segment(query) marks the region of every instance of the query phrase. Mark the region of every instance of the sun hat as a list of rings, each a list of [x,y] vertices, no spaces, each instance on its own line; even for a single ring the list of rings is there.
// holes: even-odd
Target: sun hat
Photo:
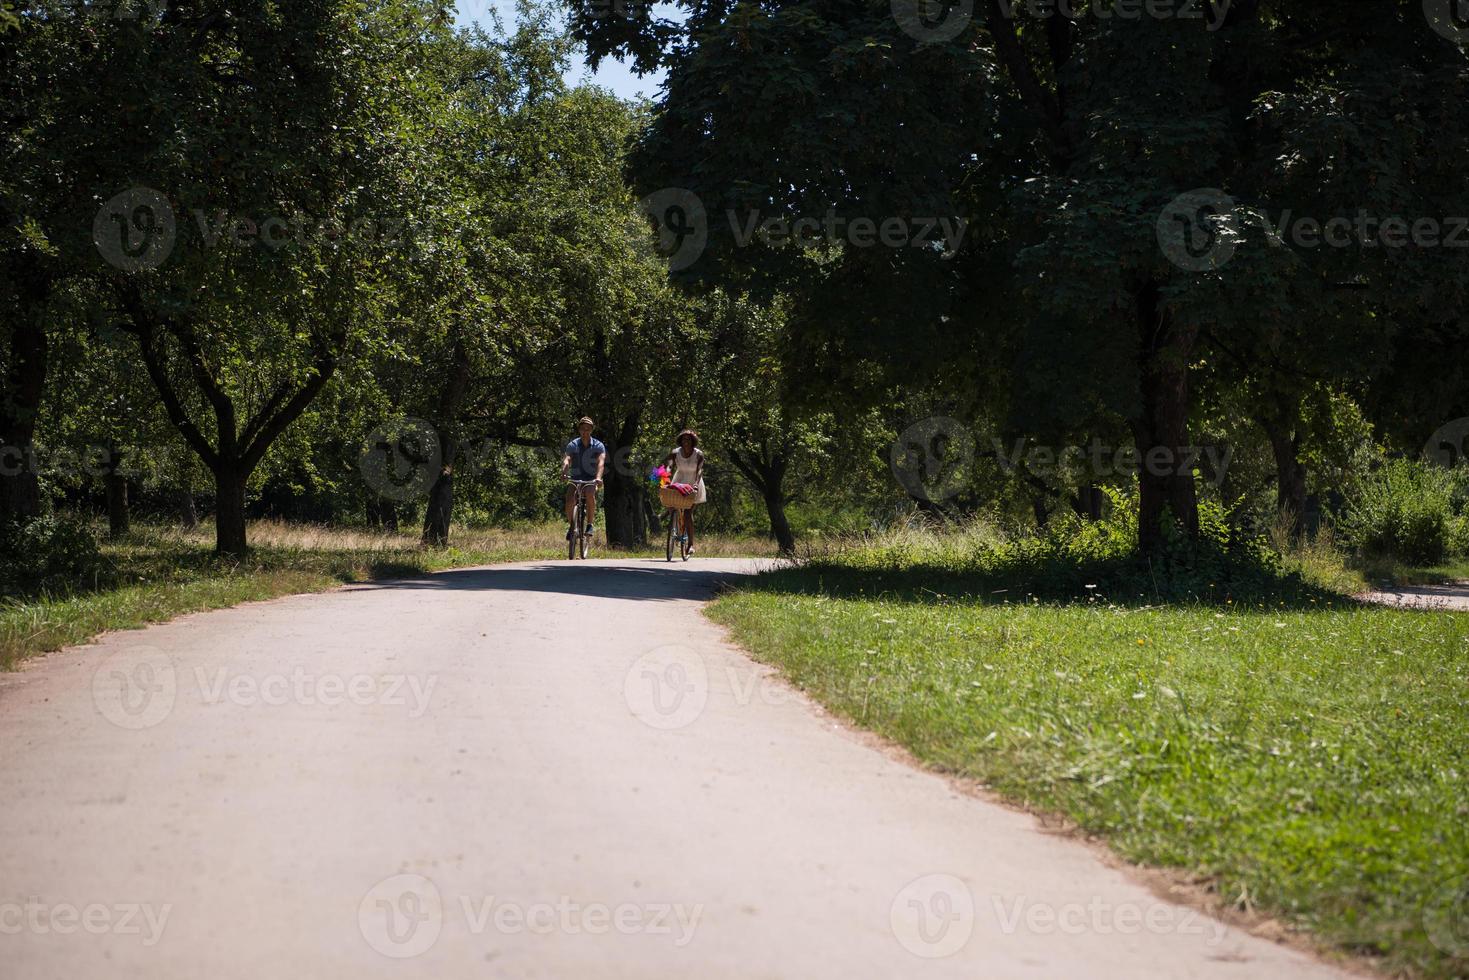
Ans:
[[[585,424],[595,427],[594,421],[590,417],[584,416],[577,422],[578,426]]]
[[[684,437],[687,436],[692,438],[694,446],[697,447],[699,442],[699,437],[697,433],[690,429],[685,429],[678,434],[675,441],[675,445],[681,445]]]

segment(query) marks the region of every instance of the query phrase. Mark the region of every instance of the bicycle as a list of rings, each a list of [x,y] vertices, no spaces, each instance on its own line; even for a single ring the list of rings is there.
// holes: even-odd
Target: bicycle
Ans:
[[[587,510],[585,488],[591,487],[595,493],[596,480],[569,480],[574,487],[576,498],[574,512],[573,534],[568,541],[568,560],[576,560],[579,551],[580,559],[586,559],[590,550],[592,534],[587,531]]]
[[[669,487],[660,489],[660,500],[667,508],[668,527],[666,543],[666,561],[673,562],[676,544],[680,556],[683,561],[688,561],[691,544],[690,536],[682,528],[682,515],[692,510],[693,496],[686,497]]]

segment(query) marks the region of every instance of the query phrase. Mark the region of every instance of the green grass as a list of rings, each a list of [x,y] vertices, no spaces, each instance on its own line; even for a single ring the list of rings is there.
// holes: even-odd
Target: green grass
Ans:
[[[1469,615],[1368,609],[1329,596],[1293,593],[1289,601],[1155,606],[1088,600],[1044,603],[1023,592],[965,594],[962,575],[927,566],[922,576],[835,559],[768,574],[718,600],[709,611],[743,645],[834,711],[901,744],[940,770],[978,779],[1013,801],[1066,816],[1132,861],[1175,868],[1212,882],[1221,902],[1273,914],[1337,947],[1376,957],[1392,971],[1437,978],[1465,976],[1469,966],[1469,827]],[[1427,928],[1458,941],[1430,942]]]
[[[86,641],[107,630],[133,629],[188,613],[290,594],[327,590],[344,583],[510,561],[565,559],[564,525],[515,530],[457,531],[451,548],[425,549],[411,535],[352,531],[260,521],[248,529],[253,551],[243,563],[220,560],[212,554],[212,529],[204,525],[194,531],[140,527],[124,540],[103,544],[105,571],[99,579],[66,595],[0,598],[0,669],[9,670],[28,657]],[[762,540],[699,535],[700,556],[774,554],[774,546]],[[663,555],[660,546],[611,552],[600,546],[592,557]]]

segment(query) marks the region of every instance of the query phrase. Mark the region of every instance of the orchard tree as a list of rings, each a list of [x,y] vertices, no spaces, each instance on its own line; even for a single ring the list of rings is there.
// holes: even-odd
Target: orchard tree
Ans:
[[[667,93],[638,160],[640,181],[695,190],[709,214],[892,216],[965,212],[986,234],[961,249],[953,269],[989,271],[989,284],[1022,300],[994,335],[1020,334],[1001,348],[1062,352],[1063,375],[1034,360],[1060,396],[1126,420],[1140,460],[1140,538],[1145,551],[1161,546],[1166,515],[1195,532],[1197,491],[1188,461],[1196,366],[1237,324],[1271,314],[1274,294],[1253,277],[1237,288],[1224,254],[1248,209],[1275,205],[1270,192],[1315,180],[1323,193],[1310,198],[1339,204],[1341,170],[1312,170],[1305,159],[1338,161],[1387,135],[1399,113],[1409,111],[1410,135],[1391,151],[1366,153],[1351,179],[1385,165],[1388,179],[1356,188],[1391,195],[1410,188],[1415,170],[1433,174],[1423,193],[1446,205],[1461,185],[1440,178],[1463,153],[1451,114],[1462,101],[1463,53],[1434,29],[1419,3],[1385,0],[1340,8],[1302,2],[1250,0],[1193,7],[1199,16],[1102,16],[1101,5],[1073,4],[1074,13],[985,0],[973,19],[966,6],[942,7],[938,24],[876,6],[840,3],[710,6],[690,1],[682,25],[658,20],[650,5],[621,20],[578,6],[572,19],[593,57],[616,52],[668,70]],[[792,289],[800,318],[827,322],[846,335],[842,348],[886,362],[919,348],[940,350],[953,328],[975,322],[954,301],[966,284],[922,251],[788,249],[773,263],[711,216],[707,266],[691,265],[685,277],[729,280],[731,267],[754,264]],[[1338,262],[1305,259],[1311,291],[1388,290],[1417,317],[1458,297],[1446,254],[1440,263],[1400,263],[1343,277]],[[860,268],[843,308],[809,303],[811,261],[821,282],[841,281],[843,268]],[[1331,133],[1344,104],[1364,114],[1355,134]],[[1360,334],[1358,315],[1333,326],[1333,338]],[[1291,395],[1277,391],[1286,404],[1280,431],[1289,432]]]
[[[675,359],[684,315],[669,289],[652,237],[623,178],[625,149],[639,122],[630,107],[598,89],[568,87],[563,79],[572,43],[533,17],[512,34],[493,38],[475,34],[446,46],[458,78],[432,170],[445,182],[440,194],[454,207],[454,219],[413,262],[422,272],[411,298],[420,311],[413,329],[414,343],[393,356],[418,365],[412,381],[398,394],[403,411],[426,419],[436,431],[441,465],[430,481],[422,538],[429,544],[444,544],[449,538],[457,476],[509,445],[546,450],[545,466],[552,472],[576,417],[593,414],[610,455],[602,510],[609,542],[632,545],[645,537],[642,477],[631,457],[645,414],[659,400],[659,369]]]
[[[75,125],[75,115],[93,95],[92,86],[68,87],[64,82],[72,65],[88,56],[90,44],[87,22],[56,0],[18,0],[0,9],[0,104],[6,138],[0,142],[0,451],[11,457],[30,454],[46,388],[50,346],[45,324],[56,287],[75,268],[76,253],[66,254],[49,221],[57,196],[76,192],[57,167],[46,137],[57,126]],[[30,466],[0,466],[0,522],[36,516],[42,506],[36,475]]]
[[[250,478],[274,442],[331,380],[343,351],[379,329],[393,293],[411,273],[395,256],[420,206],[417,140],[425,130],[414,117],[437,107],[433,73],[412,70],[425,38],[443,30],[436,6],[405,0],[318,0],[292,5],[169,2],[157,22],[99,20],[96,50],[63,83],[79,89],[98,73],[113,79],[82,118],[58,123],[52,142],[75,160],[93,161],[92,195],[75,202],[70,228],[95,236],[97,274],[109,281],[122,328],[135,335],[140,358],[173,425],[215,478],[217,550],[237,557],[245,551],[245,493]]]

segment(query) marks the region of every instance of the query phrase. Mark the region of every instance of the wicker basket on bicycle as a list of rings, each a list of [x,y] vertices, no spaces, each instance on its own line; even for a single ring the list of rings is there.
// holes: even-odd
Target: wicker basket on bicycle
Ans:
[[[660,488],[659,497],[661,504],[668,508],[678,510],[688,509],[694,506],[697,494],[693,493],[684,495],[670,485]]]

